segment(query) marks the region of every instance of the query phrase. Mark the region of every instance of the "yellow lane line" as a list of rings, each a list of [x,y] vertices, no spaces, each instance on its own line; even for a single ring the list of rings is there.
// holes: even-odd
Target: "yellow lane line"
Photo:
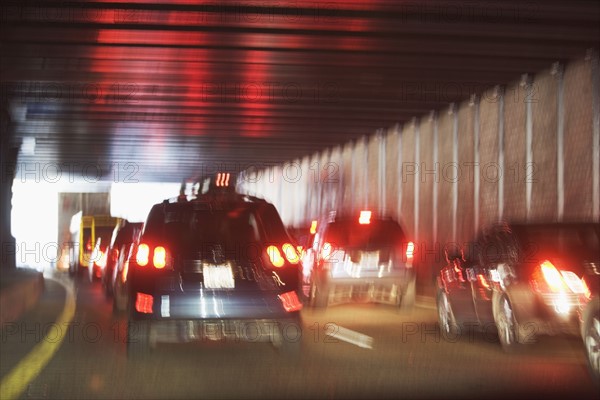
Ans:
[[[37,345],[17,364],[13,370],[4,377],[0,383],[0,399],[5,400],[18,399],[31,381],[37,377],[50,360],[61,344],[67,334],[63,334],[56,338],[55,336],[50,340],[51,330],[42,341]],[[74,315],[76,306],[75,295],[72,287],[68,287],[65,283],[55,280],[63,286],[66,290],[66,298],[65,305],[61,314],[56,322],[57,327],[66,326],[71,322]]]

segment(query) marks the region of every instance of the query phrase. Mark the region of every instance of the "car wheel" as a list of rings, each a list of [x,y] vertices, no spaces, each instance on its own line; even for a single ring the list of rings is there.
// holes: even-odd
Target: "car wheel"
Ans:
[[[514,352],[517,348],[519,344],[518,337],[518,325],[514,315],[513,309],[511,303],[506,295],[502,295],[494,312],[494,318],[497,328],[499,341],[504,351],[509,352]]]
[[[458,325],[455,318],[450,301],[449,300],[447,294],[444,290],[438,290],[437,299],[438,321],[441,330],[444,335],[449,336],[455,336],[458,332]]]
[[[127,330],[127,338],[126,342],[127,356],[130,359],[141,359],[147,356],[150,350],[150,326],[149,321],[128,321]]]
[[[583,335],[583,339],[588,362],[588,366],[591,374],[597,385],[600,385],[600,307],[596,306],[594,307],[589,307],[585,314]]]

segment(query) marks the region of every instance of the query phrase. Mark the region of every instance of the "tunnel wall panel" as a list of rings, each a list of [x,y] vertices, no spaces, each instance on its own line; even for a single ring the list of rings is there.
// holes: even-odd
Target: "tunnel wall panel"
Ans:
[[[564,97],[565,117],[564,124],[565,146],[564,150],[565,168],[565,199],[564,218],[568,220],[588,220],[592,218],[592,98],[591,71],[591,62],[582,59],[567,66],[564,73]]]
[[[536,76],[533,86],[535,90],[531,99],[533,136],[532,151],[533,159],[532,166],[528,170],[525,178],[531,180],[532,192],[530,219],[544,221],[557,219],[557,144],[558,122],[558,104],[557,97],[558,91],[557,78],[548,72]]]
[[[442,110],[439,115],[438,122],[438,148],[439,166],[441,173],[440,179],[436,183],[438,187],[438,241],[442,246],[447,242],[453,241],[453,226],[452,204],[453,200],[453,177],[455,170],[453,167],[453,115],[448,113],[448,110]]]
[[[393,218],[398,220],[399,214],[398,209],[399,183],[400,181],[399,166],[401,162],[401,153],[399,149],[399,126],[395,125],[388,130],[388,134],[386,136],[386,151],[385,155],[386,159],[385,177],[386,199],[386,213]]]
[[[489,172],[493,172],[494,167],[498,167],[498,140],[499,118],[499,95],[492,90],[483,95],[480,104],[480,132],[479,151],[480,173],[480,213],[479,217],[480,225],[486,225],[497,221],[498,217],[498,180],[491,175],[485,175]]]
[[[502,169],[504,190],[504,204],[502,217],[507,220],[525,221],[527,217],[526,200],[526,181],[531,178],[526,175],[531,167],[527,165],[526,156],[526,132],[527,102],[531,101],[532,94],[528,94],[518,85],[511,85],[506,92],[504,102],[504,168]],[[491,174],[486,175],[485,168],[483,175],[489,181],[494,179]]]
[[[458,111],[458,161],[460,168],[461,174],[458,180],[458,196],[457,219],[457,241],[461,242],[471,239],[474,233],[474,214],[475,210],[474,201],[474,183],[475,175],[474,138],[475,104],[471,104],[467,103],[462,103]]]
[[[402,155],[401,178],[402,191],[401,208],[401,214],[400,218],[406,227],[408,234],[414,237],[415,233],[414,200],[414,188],[416,176],[415,145],[415,126],[412,122],[403,126],[402,133]]]

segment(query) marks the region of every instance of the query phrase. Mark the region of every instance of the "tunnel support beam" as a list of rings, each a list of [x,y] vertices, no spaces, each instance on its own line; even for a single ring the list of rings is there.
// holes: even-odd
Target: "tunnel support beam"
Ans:
[[[498,195],[497,199],[498,205],[498,220],[502,220],[504,217],[504,191],[505,179],[503,171],[505,171],[505,160],[504,156],[505,146],[505,129],[504,125],[505,109],[505,95],[503,86],[496,86],[496,97],[498,100],[498,108],[499,106],[498,115],[498,168],[501,172],[498,178]]]
[[[600,222],[600,80],[599,57],[597,50],[592,49],[587,52],[591,62],[592,84],[592,106],[593,124],[592,131],[593,149],[592,153],[593,161],[592,173],[593,177],[592,192],[592,215],[594,221]]]
[[[438,185],[436,181],[434,181],[432,189],[432,230],[433,244],[437,243],[438,237]],[[432,111],[430,115],[433,125],[433,157],[432,155],[433,163],[433,167],[436,169],[439,161],[438,137],[439,135],[438,114],[436,111]]]
[[[533,130],[532,107],[532,101],[528,98],[526,103],[526,125],[525,129],[526,137],[526,142],[525,157],[526,161],[525,165],[526,171],[531,167],[533,168]],[[532,183],[532,179],[527,178],[525,179],[526,191],[525,203],[526,211],[526,220],[529,221],[531,216],[532,190],[533,188]],[[525,73],[522,77],[521,85],[525,88],[528,97],[532,92],[534,90],[531,76]]]
[[[397,166],[396,164],[397,174],[397,202],[396,207],[398,220],[402,220],[402,213],[401,209],[402,205],[403,185],[402,178],[402,131],[403,127],[398,124],[396,125],[397,145]]]
[[[458,157],[458,109],[456,104],[452,103],[449,108],[449,112],[452,116],[452,157],[453,163],[458,169],[459,164]],[[457,224],[458,202],[458,193],[459,179],[455,179],[452,186],[452,241],[456,243],[457,237]]]
[[[552,69],[552,73],[555,74],[557,81],[557,220],[562,222],[564,213],[564,130],[564,71],[562,67],[559,63],[555,63]]]
[[[385,130],[381,129],[378,133],[379,147],[378,183],[379,185],[379,202],[381,206],[381,215],[385,215],[387,210],[386,197],[387,196],[385,175],[386,171],[386,139]]]
[[[473,153],[473,163],[475,167],[473,177],[473,206],[474,224],[473,231],[477,232],[479,225],[480,201],[479,202],[480,190],[480,170],[479,166],[480,160],[479,153],[480,155],[480,118],[479,114],[480,104],[480,98],[477,94],[472,95],[470,103],[474,109],[473,118],[474,118],[473,125],[474,140]]]
[[[418,173],[414,180],[414,239],[418,241],[419,235],[419,197],[420,179]],[[413,118],[413,125],[415,141],[414,154],[415,165],[418,167],[420,164],[420,125],[416,118]]]

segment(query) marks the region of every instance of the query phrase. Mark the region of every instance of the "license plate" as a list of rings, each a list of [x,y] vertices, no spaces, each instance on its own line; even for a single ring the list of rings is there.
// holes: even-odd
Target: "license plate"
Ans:
[[[234,279],[232,269],[230,265],[203,265],[203,274],[204,286],[208,289],[234,289]]]

